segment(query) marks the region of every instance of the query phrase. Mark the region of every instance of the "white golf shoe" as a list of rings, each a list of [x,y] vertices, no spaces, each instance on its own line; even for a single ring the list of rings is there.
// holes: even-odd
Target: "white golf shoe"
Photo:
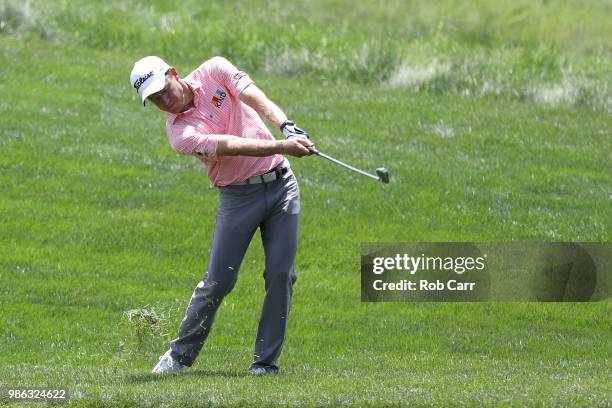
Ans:
[[[161,356],[159,361],[152,371],[152,373],[157,374],[170,374],[177,373],[187,366],[181,364],[177,361],[172,358],[171,354],[171,349]]]
[[[253,366],[249,369],[249,373],[256,376],[261,376],[273,374],[277,374],[279,373],[279,369],[277,367],[273,366]]]

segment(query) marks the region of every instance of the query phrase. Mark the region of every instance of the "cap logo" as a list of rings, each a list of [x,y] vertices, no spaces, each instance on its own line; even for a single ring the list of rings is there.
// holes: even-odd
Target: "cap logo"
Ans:
[[[133,85],[137,92],[139,91],[139,89],[146,80],[152,76],[153,76],[153,71],[150,71],[149,73],[137,79]]]

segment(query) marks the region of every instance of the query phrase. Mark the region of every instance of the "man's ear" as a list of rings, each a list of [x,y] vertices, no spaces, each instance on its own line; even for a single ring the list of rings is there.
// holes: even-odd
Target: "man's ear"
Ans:
[[[177,71],[175,67],[171,67],[170,70],[171,75],[178,77],[179,77],[178,71]]]

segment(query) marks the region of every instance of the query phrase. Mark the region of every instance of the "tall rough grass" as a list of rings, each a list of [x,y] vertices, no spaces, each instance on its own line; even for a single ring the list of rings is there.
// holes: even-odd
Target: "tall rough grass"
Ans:
[[[280,1],[204,2],[192,0],[182,1],[99,2],[56,0],[0,0],[0,32],[2,36],[23,41],[41,40],[64,46],[75,46],[115,51],[135,55],[158,54],[178,65],[191,68],[209,56],[221,54],[248,70],[292,77],[304,75],[327,81],[354,81],[424,92],[460,94],[467,97],[493,95],[522,99],[543,105],[581,107],[612,112],[610,81],[612,77],[611,6],[609,2],[552,0],[547,2],[477,0],[472,2],[445,0],[432,3],[425,1],[297,1],[286,4]]]

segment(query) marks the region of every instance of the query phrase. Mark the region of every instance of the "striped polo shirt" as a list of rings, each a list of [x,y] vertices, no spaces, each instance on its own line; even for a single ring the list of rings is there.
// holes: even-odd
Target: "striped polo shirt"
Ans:
[[[218,135],[231,135],[245,138],[275,140],[256,111],[241,101],[238,96],[248,86],[254,83],[247,73],[239,70],[224,57],[213,57],[205,62],[194,71],[184,78],[194,93],[194,107],[177,115],[171,113],[167,113],[167,129],[169,141],[173,149],[179,153],[198,157],[206,166],[209,179],[215,187],[228,185],[245,180],[252,176],[267,173],[283,162],[284,157],[278,154],[265,157],[237,156],[217,156]]]

